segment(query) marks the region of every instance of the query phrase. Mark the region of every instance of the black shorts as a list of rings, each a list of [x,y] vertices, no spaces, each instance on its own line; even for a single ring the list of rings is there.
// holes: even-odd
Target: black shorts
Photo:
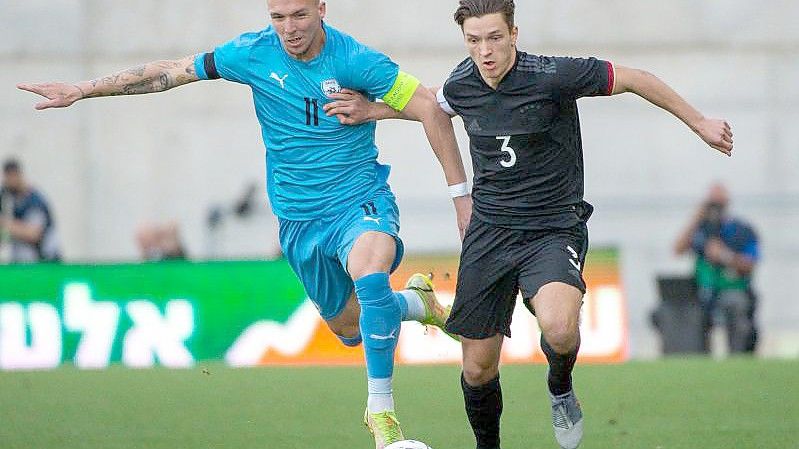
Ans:
[[[447,331],[472,339],[485,339],[500,333],[510,337],[510,325],[517,296],[520,290],[527,306],[530,310],[529,299],[534,297],[542,286],[552,282],[561,282],[576,287],[585,294],[586,288],[582,274],[588,245],[588,234],[585,222],[567,229],[529,230],[518,230],[499,227],[473,217],[464,239],[457,281],[455,302],[446,326]]]

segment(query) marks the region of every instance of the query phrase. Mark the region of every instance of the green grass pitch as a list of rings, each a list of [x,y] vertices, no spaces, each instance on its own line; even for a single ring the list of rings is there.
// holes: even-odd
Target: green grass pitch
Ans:
[[[105,371],[81,371],[71,368],[29,373],[0,373],[0,449],[109,449],[122,448],[172,449],[219,448],[242,449],[371,449],[374,444],[360,422],[365,402],[365,376],[363,368],[281,368],[237,369],[202,364],[191,370],[130,370],[116,367]],[[637,448],[648,449],[725,449],[766,448],[799,449],[799,361],[678,359],[605,366],[578,366],[574,377],[586,418],[586,434],[581,449]],[[398,367],[394,385],[398,414],[407,437],[423,440],[436,449],[472,449],[474,443],[464,414],[457,366],[413,367]],[[502,427],[503,449],[557,448],[550,425],[543,366],[504,366],[502,372],[505,406]]]

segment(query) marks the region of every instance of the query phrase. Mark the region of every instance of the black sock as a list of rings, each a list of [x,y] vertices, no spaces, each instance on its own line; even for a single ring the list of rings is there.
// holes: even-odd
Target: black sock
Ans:
[[[540,341],[542,350],[545,354],[549,364],[549,371],[548,384],[550,392],[556,396],[562,395],[572,390],[572,373],[576,360],[580,345],[580,337],[578,333],[577,344],[574,350],[567,354],[559,354],[547,343],[542,333]]]
[[[483,385],[475,387],[468,385],[462,374],[461,381],[467,415],[475,436],[477,444],[477,449],[499,449],[500,437],[500,418],[503,407],[502,395],[499,376]]]

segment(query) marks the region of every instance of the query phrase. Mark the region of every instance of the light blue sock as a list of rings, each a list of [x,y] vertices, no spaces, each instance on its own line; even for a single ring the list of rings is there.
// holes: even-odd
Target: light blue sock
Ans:
[[[403,290],[394,294],[402,312],[402,321],[420,321],[424,319],[426,315],[425,307],[418,293],[413,290]]]
[[[394,355],[399,337],[402,311],[391,289],[388,273],[374,273],[354,281],[357,298],[361,306],[360,325],[365,353],[368,377],[375,379],[385,379],[393,377]]]

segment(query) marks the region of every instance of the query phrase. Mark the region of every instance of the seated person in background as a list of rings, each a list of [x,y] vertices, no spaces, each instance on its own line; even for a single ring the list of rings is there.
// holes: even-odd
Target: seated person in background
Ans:
[[[183,260],[187,258],[185,249],[180,239],[178,225],[174,222],[169,222],[164,224],[145,224],[139,227],[136,234],[136,239],[138,244],[142,259],[149,261],[172,260]]]
[[[9,245],[7,261],[13,263],[51,262],[60,260],[60,251],[55,232],[55,224],[47,202],[42,194],[28,184],[23,175],[21,165],[16,159],[9,159],[3,165],[3,179],[0,191],[0,246]]]
[[[723,320],[726,326],[729,351],[733,353],[750,352],[754,350],[756,335],[754,320],[754,296],[751,283],[753,270],[759,258],[758,238],[752,227],[745,221],[728,216],[729,194],[723,184],[717,183],[710,187],[709,194],[675,244],[675,252],[679,255],[692,251],[696,256],[695,272],[698,294],[704,313],[705,348],[708,348],[708,335],[715,320]]]

